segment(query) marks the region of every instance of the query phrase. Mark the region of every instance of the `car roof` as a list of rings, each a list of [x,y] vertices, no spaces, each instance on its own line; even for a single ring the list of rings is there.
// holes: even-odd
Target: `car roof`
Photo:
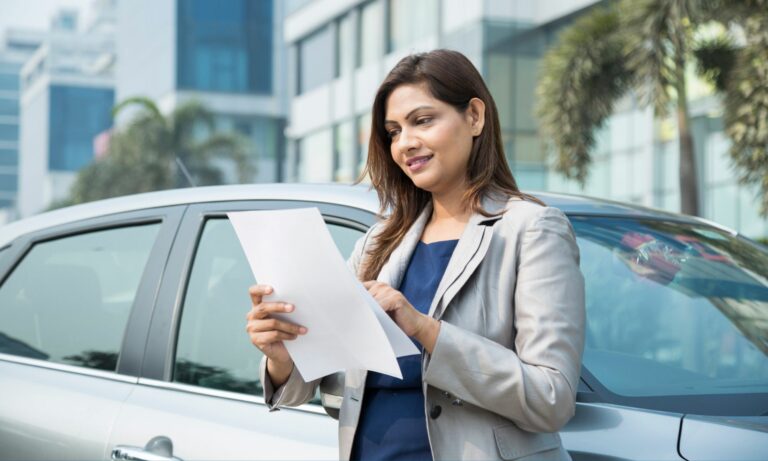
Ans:
[[[262,200],[294,200],[338,204],[377,213],[379,206],[377,194],[368,185],[278,183],[239,185],[210,186],[168,190],[131,195],[96,201],[42,213],[0,227],[0,247],[7,245],[20,235],[50,227],[111,214],[170,206],[229,201]],[[718,225],[701,219],[630,204],[582,196],[547,192],[530,192],[548,205],[558,208],[570,215],[626,216],[696,222],[702,222],[722,228]],[[736,234],[730,229],[723,230]]]

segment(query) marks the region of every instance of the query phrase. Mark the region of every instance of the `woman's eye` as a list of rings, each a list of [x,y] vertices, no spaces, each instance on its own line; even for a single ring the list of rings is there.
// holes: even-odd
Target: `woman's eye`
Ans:
[[[393,139],[399,134],[399,130],[391,130],[387,132],[389,139]]]
[[[423,117],[418,119],[417,120],[417,124],[421,124],[428,123],[432,121],[432,117]]]

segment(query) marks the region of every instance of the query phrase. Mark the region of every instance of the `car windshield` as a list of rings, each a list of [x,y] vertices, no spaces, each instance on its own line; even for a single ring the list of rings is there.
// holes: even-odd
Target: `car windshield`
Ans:
[[[647,396],[756,393],[768,393],[768,253],[756,245],[709,226],[669,221],[571,216],[581,252],[581,267],[586,279],[587,325],[584,365],[610,392],[625,396]]]

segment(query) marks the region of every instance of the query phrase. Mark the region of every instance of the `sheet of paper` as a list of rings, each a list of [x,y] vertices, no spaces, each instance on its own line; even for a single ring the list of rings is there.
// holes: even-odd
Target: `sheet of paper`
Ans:
[[[307,327],[309,333],[284,343],[302,377],[308,381],[339,371],[350,369],[364,369],[378,372],[403,379],[396,357],[417,354],[418,350],[413,343],[380,307],[349,269],[334,243],[317,207],[301,209],[237,212],[227,213],[257,281],[272,286],[275,292],[264,299],[283,301],[295,305],[293,313],[275,315],[280,318]]]

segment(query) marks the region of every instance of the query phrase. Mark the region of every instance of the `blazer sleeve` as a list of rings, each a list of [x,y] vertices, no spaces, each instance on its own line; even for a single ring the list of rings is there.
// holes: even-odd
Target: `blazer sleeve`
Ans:
[[[472,404],[496,413],[512,421],[525,430],[535,432],[556,432],[574,415],[576,393],[580,372],[584,341],[585,313],[584,280],[579,268],[579,251],[570,222],[561,211],[555,208],[545,207],[538,211],[522,237],[518,258],[518,265],[513,309],[516,332],[513,349],[443,321],[424,376],[426,382]]]
[[[287,381],[277,388],[273,385],[266,370],[267,361],[267,357],[263,356],[260,363],[260,377],[264,393],[264,399],[270,411],[275,411],[281,406],[298,406],[308,402],[314,397],[317,387],[323,379],[321,378],[308,382],[304,381],[297,369],[294,367]],[[347,261],[347,265],[354,274],[358,273],[363,256],[363,253],[371,233],[375,227],[374,225],[367,233],[359,238],[356,243],[351,255]]]

